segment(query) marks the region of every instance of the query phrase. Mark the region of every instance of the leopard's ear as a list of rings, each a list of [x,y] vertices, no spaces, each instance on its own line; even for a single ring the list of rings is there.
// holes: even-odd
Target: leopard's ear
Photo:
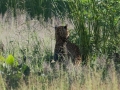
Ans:
[[[67,23],[64,27],[66,30],[68,25],[67,26]]]
[[[58,26],[56,24],[55,26],[55,30],[56,30]]]

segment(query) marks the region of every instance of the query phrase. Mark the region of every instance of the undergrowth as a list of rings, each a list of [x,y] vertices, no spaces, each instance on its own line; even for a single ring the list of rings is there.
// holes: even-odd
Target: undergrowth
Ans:
[[[82,14],[78,11],[79,12],[75,14],[76,9],[72,9],[73,10],[71,15],[75,16],[75,17],[74,21],[65,18],[61,20],[61,19],[54,17],[50,18],[46,23],[43,18],[37,19],[32,19],[27,15],[25,11],[23,11],[24,13],[19,13],[16,17],[10,16],[10,12],[6,13],[6,16],[0,18],[0,53],[1,56],[0,61],[0,89],[3,90],[27,90],[25,89],[32,90],[119,90],[120,84],[120,69],[119,56],[114,58],[113,57],[111,53],[109,58],[108,53],[103,53],[104,51],[105,50],[109,52],[109,48],[113,50],[115,49],[110,48],[109,46],[110,44],[112,48],[117,42],[118,41],[113,40],[110,33],[108,33],[109,38],[108,38],[104,39],[101,35],[101,39],[96,36],[101,34],[95,31],[97,27],[103,27],[101,28],[97,28],[99,31],[103,29],[103,33],[102,35],[107,34],[107,29],[106,29],[99,24],[98,26],[91,26],[89,28],[87,25],[95,24],[98,23],[96,19],[96,18],[101,19],[102,17],[98,18],[95,13],[90,13],[94,15],[93,20],[92,22],[90,17],[83,17],[85,12]],[[65,70],[57,63],[50,63],[53,59],[53,55],[55,42],[54,37],[54,27],[56,23],[57,25],[59,21],[59,24],[63,25],[67,23],[69,28],[68,28],[71,32],[70,37],[70,41],[77,44],[80,48],[80,49],[85,50],[83,53],[87,57],[88,63],[87,65],[81,65],[78,67],[74,67],[70,61],[69,60],[66,66],[66,70]],[[89,18],[88,23],[90,23],[86,25],[86,23],[85,18]],[[118,46],[114,48],[116,49],[117,48],[116,52],[119,52],[119,48]],[[97,40],[98,38],[101,42],[102,43],[97,44]],[[75,6],[72,4],[70,4],[70,7],[72,8]],[[77,4],[78,0],[77,0],[76,5],[81,4],[80,2],[78,3]],[[114,41],[114,45],[112,45],[112,40],[113,41]],[[94,7],[89,4],[91,7],[89,8],[93,8]],[[82,4],[84,8],[84,1]],[[110,27],[110,31],[112,32],[112,30]],[[94,4],[94,1],[93,2],[89,2]],[[4,50],[1,48],[2,47],[4,47]],[[119,36],[119,33],[116,34]],[[109,39],[110,39],[111,42],[109,42]],[[82,10],[82,7],[78,7],[81,8]],[[16,60],[17,64],[15,62]],[[90,28],[92,27],[93,29]],[[118,30],[117,28],[116,31]],[[118,37],[117,40],[119,39]],[[104,40],[102,41],[103,38]],[[80,42],[83,41],[82,43]],[[107,44],[107,49],[106,47]]]

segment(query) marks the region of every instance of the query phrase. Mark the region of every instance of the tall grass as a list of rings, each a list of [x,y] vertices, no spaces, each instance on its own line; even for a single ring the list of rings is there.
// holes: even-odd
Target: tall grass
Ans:
[[[86,64],[87,62],[87,58],[92,55],[91,54],[95,56],[102,53],[103,54],[111,55],[113,51],[113,53],[120,52],[118,51],[119,45],[119,18],[120,2],[117,0],[115,1],[111,0],[107,1],[101,0],[84,0],[80,1],[78,0],[74,1],[72,0],[68,0],[64,1],[64,0],[59,1],[55,0],[38,0],[34,1],[30,0],[8,0],[0,3],[1,5],[1,13],[6,11],[7,10],[6,8],[10,9],[12,10],[12,14],[16,17],[16,15],[19,8],[22,11],[26,10],[26,13],[30,15],[30,19],[31,18],[37,17],[38,20],[42,15],[42,19],[47,20],[53,16],[61,18],[64,20],[64,16],[67,17],[69,17],[72,21],[75,26],[74,30],[75,28],[74,34],[72,34],[72,36],[71,40],[79,45],[82,54],[82,58]]]
[[[12,12],[14,16],[15,17],[16,17],[17,11],[18,9],[23,10],[24,10],[29,14],[31,18],[33,18],[37,17],[38,20],[42,15],[45,21],[46,19],[46,21],[53,16],[62,17],[66,14],[67,11],[69,11],[68,7],[68,3],[66,1],[56,0],[33,0],[35,1],[31,0],[3,0],[5,1],[0,1],[0,14],[1,12],[4,17],[5,12],[9,9],[10,9],[14,12]]]
[[[112,56],[112,53],[117,52],[119,53],[119,24],[119,11],[120,7],[119,6],[120,2],[111,0],[107,1],[101,0],[102,1],[90,0],[81,0],[83,1],[77,0],[76,1],[70,0],[67,2],[68,6],[63,1],[62,3],[71,10],[66,13],[70,18],[62,16],[61,12],[57,6],[58,4],[55,2],[51,3],[54,5],[54,9],[56,9],[56,15],[52,17],[53,18],[48,19],[48,23],[44,21],[44,17],[35,18],[31,18],[28,13],[25,9],[30,10],[29,14],[34,15],[34,14],[39,15],[41,11],[39,9],[43,3],[46,5],[47,0],[44,1],[40,0],[34,2],[30,0],[25,2],[17,0],[9,0],[6,4],[14,8],[8,9],[3,18],[0,14],[0,41],[3,41],[5,51],[2,55],[6,57],[7,55],[12,54],[19,63],[22,63],[26,58],[26,63],[30,68],[31,72],[28,78],[28,84],[24,80],[24,76],[21,76],[19,81],[18,86],[10,86],[6,79],[5,74],[0,73],[0,89],[7,90],[27,90],[25,89],[32,90],[89,90],[119,90],[120,84],[120,80],[119,63],[115,64],[113,59],[106,58],[110,55]],[[71,31],[70,40],[78,45],[80,49],[84,63],[91,61],[91,64],[84,66],[80,65],[80,66],[76,68],[69,61],[66,66],[66,70],[59,68],[59,64],[55,64],[55,68],[52,67],[51,61],[54,49],[55,42],[54,37],[54,28],[55,24],[64,24],[67,23],[70,31]],[[23,3],[23,6],[20,7],[25,10],[18,10],[20,3]],[[35,9],[36,4],[38,8]],[[55,16],[58,15],[57,20]],[[29,8],[26,7],[27,4]],[[46,12],[41,12],[44,14]],[[9,83],[13,83],[12,81]],[[6,2],[1,2],[4,3]]]
[[[75,67],[70,63],[68,63],[66,71],[61,68],[62,69],[60,69],[58,64],[55,65],[56,69],[52,68],[50,62],[51,58],[51,54],[54,49],[54,44],[55,46],[54,39],[54,28],[52,27],[46,26],[48,25],[52,26],[51,22],[45,23],[43,22],[41,23],[35,19],[34,20],[30,20],[26,22],[26,14],[19,14],[17,21],[13,18],[15,17],[10,18],[11,23],[7,21],[6,23],[5,20],[5,16],[2,20],[1,18],[0,28],[1,26],[0,33],[1,31],[0,38],[4,44],[5,48],[5,52],[4,52],[3,56],[8,56],[6,55],[10,54],[14,55],[15,59],[19,61],[20,64],[24,59],[24,55],[26,58],[26,63],[30,68],[31,72],[29,77],[28,78],[28,84],[26,84],[23,77],[21,77],[18,86],[14,87],[10,86],[7,85],[9,85],[6,81],[5,76],[2,76],[2,74],[0,74],[0,88],[4,90],[15,90],[13,89],[20,90],[27,90],[25,89],[32,90],[81,90],[79,89],[86,90],[119,90],[120,85],[119,74],[120,73],[117,73],[115,69],[114,62],[110,62],[108,66],[109,68],[106,69],[106,56],[101,58],[98,57],[94,60],[96,60],[95,66],[91,68],[90,65],[86,66],[81,66],[77,68],[73,68]],[[73,27],[69,21],[69,26]],[[12,80],[11,83],[13,83]]]

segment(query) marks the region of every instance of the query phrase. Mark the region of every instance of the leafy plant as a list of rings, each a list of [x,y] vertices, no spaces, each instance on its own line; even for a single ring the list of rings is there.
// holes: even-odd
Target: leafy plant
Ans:
[[[13,66],[13,65],[15,61],[13,56],[12,55],[8,55],[7,59],[6,60],[6,64]]]
[[[6,78],[6,82],[8,87],[10,87],[14,88],[18,87],[20,79],[22,79],[22,76],[25,80],[25,82],[27,82],[26,79],[27,81],[26,77],[27,79],[30,73],[30,68],[24,63],[18,64],[18,61],[14,59],[16,58],[12,57],[14,56],[10,54],[11,55],[7,55],[9,56],[5,59],[3,56],[0,56],[0,71],[1,71],[4,78]]]
[[[69,5],[70,11],[70,13],[69,13],[72,18],[72,20],[75,26],[75,30],[72,32],[76,33],[71,37],[74,37],[70,40],[75,40],[75,44],[76,43],[79,45],[81,53],[82,53],[82,58],[85,63],[87,63],[88,57],[95,56],[99,56],[100,54],[104,54],[111,55],[116,52],[118,52],[117,49],[119,47],[120,43],[119,34],[120,32],[118,28],[117,29],[119,22],[119,18],[120,12],[119,14],[120,6],[120,2],[116,0],[116,1],[111,0],[107,1],[101,0],[81,0],[83,1],[78,0],[72,1],[74,0],[67,0],[71,2]]]

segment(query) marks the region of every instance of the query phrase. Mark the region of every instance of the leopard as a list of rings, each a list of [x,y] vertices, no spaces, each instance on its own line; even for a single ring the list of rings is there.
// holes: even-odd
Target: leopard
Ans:
[[[69,41],[69,34],[70,34],[67,28],[69,26],[67,25],[63,26],[55,26],[55,39],[56,41],[54,51],[54,57],[55,63],[57,61],[61,63],[62,62],[66,61],[67,60],[71,60],[73,64],[74,65],[78,65],[76,66],[80,65],[80,64],[82,60],[80,51],[78,46],[75,44]]]

